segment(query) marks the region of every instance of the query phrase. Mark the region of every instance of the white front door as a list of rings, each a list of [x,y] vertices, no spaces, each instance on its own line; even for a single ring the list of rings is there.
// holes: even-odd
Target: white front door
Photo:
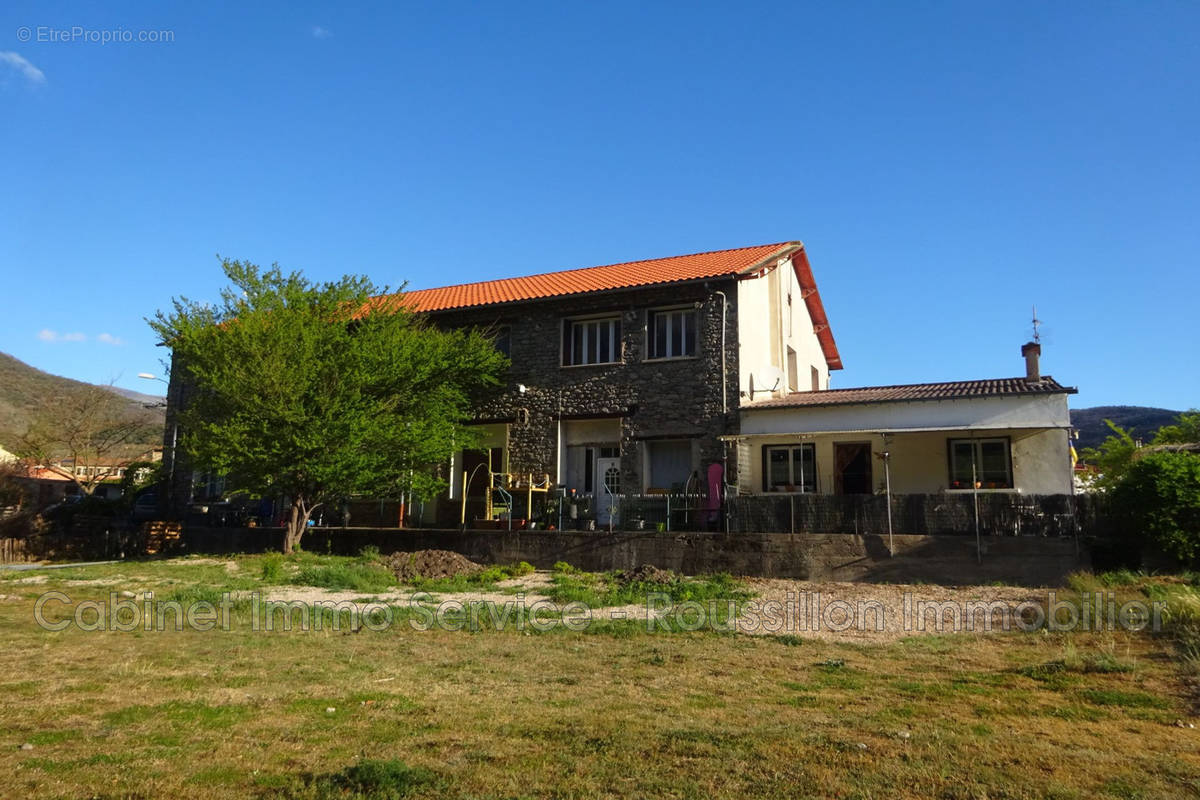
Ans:
[[[597,527],[607,528],[611,523],[615,526],[618,522],[618,496],[621,492],[620,481],[620,459],[616,457],[601,457],[596,460],[597,487],[594,496],[596,512]]]

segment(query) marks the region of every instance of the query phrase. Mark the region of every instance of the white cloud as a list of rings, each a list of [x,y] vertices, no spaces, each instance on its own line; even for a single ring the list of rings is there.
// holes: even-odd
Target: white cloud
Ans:
[[[45,76],[43,72],[23,57],[12,51],[0,51],[0,64],[6,64],[22,74],[26,79],[35,84],[40,84],[45,82]]]
[[[95,338],[102,343],[116,346],[123,345],[124,341],[120,338],[105,332],[100,334]]]
[[[326,39],[332,37],[332,32],[320,26],[313,26],[311,30],[312,36],[317,39]]]
[[[43,329],[37,334],[40,341],[51,342],[82,342],[87,340],[87,335],[78,332],[60,333],[50,329]]]

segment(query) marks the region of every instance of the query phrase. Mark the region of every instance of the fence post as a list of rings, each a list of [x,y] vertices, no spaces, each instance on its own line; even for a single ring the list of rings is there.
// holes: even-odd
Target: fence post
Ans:
[[[892,518],[890,479],[890,452],[886,451],[883,454],[883,459],[885,466],[885,487],[887,507],[887,522],[889,538],[889,556],[894,557],[893,523]]]
[[[977,549],[977,563],[982,563],[982,552],[980,528],[979,507],[978,494],[979,482],[977,479],[974,459],[972,459],[972,491],[974,511],[974,524]]]

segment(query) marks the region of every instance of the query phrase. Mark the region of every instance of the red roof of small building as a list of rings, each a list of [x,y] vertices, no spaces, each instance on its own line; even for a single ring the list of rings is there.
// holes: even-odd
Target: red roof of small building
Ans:
[[[790,258],[802,288],[805,301],[830,369],[842,369],[842,364],[802,244],[797,241],[771,244],[615,264],[411,291],[376,299],[372,305],[376,309],[399,303],[416,312],[437,312],[545,299],[572,295],[725,277],[755,277],[783,257]]]
[[[1011,378],[835,389],[791,393],[783,397],[753,402],[745,408],[788,408],[870,403],[961,399],[1025,395],[1076,394],[1076,389],[1062,386],[1050,376],[1043,376],[1041,381],[1032,382],[1024,378]]]

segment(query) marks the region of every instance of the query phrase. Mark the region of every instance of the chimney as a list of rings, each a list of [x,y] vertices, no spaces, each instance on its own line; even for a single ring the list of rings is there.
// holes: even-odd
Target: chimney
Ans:
[[[1026,362],[1026,381],[1032,383],[1037,383],[1041,381],[1039,363],[1039,359],[1041,352],[1040,344],[1035,342],[1029,342],[1021,346],[1021,353]]]

